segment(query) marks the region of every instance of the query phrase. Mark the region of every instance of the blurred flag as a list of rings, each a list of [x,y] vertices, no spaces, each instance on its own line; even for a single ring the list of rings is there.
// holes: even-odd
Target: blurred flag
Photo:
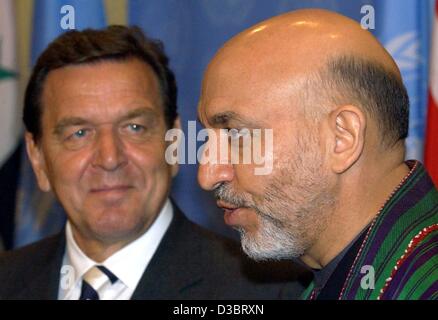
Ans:
[[[406,142],[407,152],[407,158],[422,160],[424,147],[424,129],[426,116],[427,104],[428,72],[429,74],[428,62],[430,42],[430,26],[431,22],[429,1],[406,0],[402,1],[396,0],[386,0],[384,1],[375,1],[374,5],[376,16],[376,21],[374,33],[384,45],[396,62],[402,74],[403,80],[408,92],[410,100],[410,118],[409,135]]]
[[[75,29],[80,30],[86,28],[103,28],[106,24],[104,5],[102,0],[34,0],[32,48],[32,65],[34,64],[38,56],[52,40],[62,33],[69,30],[62,27],[74,25]],[[69,19],[71,16],[73,20]]]
[[[16,52],[14,10],[14,4],[12,0],[0,0],[0,165],[1,167],[17,144],[20,126],[19,116],[20,110],[17,97],[18,85],[16,70]]]
[[[17,194],[17,203],[15,223],[15,234],[14,247],[19,247],[38,240],[60,230],[65,223],[65,216],[62,208],[51,193],[43,193],[39,189],[24,148],[23,150]],[[65,27],[73,27],[79,30],[86,28],[100,28],[105,27],[106,23],[103,0],[35,0],[34,4],[33,21],[32,48],[31,61],[33,67],[38,57],[51,41],[63,32],[70,31]]]
[[[435,5],[434,26],[433,30],[432,43],[430,74],[429,102],[428,111],[427,131],[426,135],[425,164],[434,181],[435,184],[438,185],[438,0]]]

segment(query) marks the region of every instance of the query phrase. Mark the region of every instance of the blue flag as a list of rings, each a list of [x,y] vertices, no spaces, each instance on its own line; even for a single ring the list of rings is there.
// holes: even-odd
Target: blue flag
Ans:
[[[35,0],[34,4],[33,21],[32,50],[32,55],[31,60],[33,65],[38,57],[51,41],[64,32],[69,30],[68,27],[80,30],[86,28],[103,28],[106,24],[104,5],[102,0]]]
[[[21,165],[18,185],[14,240],[14,247],[19,247],[35,241],[57,232],[63,227],[66,218],[63,209],[51,193],[43,193],[39,189],[24,148],[22,148]],[[105,27],[106,23],[103,0],[35,0],[34,5],[31,61],[33,67],[38,57],[51,41],[64,32],[68,31],[72,28],[80,30],[86,28],[100,28]]]

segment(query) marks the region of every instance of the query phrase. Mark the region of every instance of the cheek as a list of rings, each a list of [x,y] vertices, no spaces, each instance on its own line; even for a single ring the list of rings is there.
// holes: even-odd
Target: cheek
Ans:
[[[289,168],[291,166],[290,162],[296,161],[289,155],[294,154],[291,146],[287,145],[282,148],[278,148],[276,155],[275,152],[271,170],[266,174],[256,174],[255,169],[262,167],[255,165],[234,165],[235,183],[237,185],[237,189],[250,194],[255,202],[259,204],[263,203],[266,195],[266,190],[270,189],[276,181],[282,180],[282,178],[289,179],[288,177],[283,177],[285,172],[285,168]],[[292,176],[289,177],[293,180]],[[290,148],[287,151],[286,148]]]
[[[143,172],[148,174],[163,173],[163,172],[170,173],[170,166],[166,163],[164,153],[165,155],[165,145],[158,143],[150,144],[150,145],[142,147],[135,146],[126,148],[126,154],[130,161],[134,166],[134,167]]]
[[[251,164],[237,164],[233,165],[233,168],[235,175],[236,178],[241,185],[247,184],[249,185],[253,183],[257,178],[257,177],[254,172],[255,166]]]
[[[71,186],[81,180],[82,176],[84,176],[87,168],[89,164],[91,157],[91,153],[84,151],[82,152],[74,152],[68,153],[64,152],[56,153],[54,155],[50,161],[48,161],[48,166],[49,176],[52,183],[57,184],[62,184],[62,188],[65,188]]]
[[[270,175],[256,175],[254,170],[257,166],[251,165],[240,164],[242,165],[234,165],[234,180],[232,184],[235,185],[236,191],[244,192],[251,195],[255,199],[261,198],[263,195],[266,184],[267,185]]]

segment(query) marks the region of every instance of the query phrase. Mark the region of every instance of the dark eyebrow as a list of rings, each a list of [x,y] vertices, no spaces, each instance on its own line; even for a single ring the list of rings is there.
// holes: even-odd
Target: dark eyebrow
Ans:
[[[224,112],[218,113],[212,116],[208,121],[213,127],[222,127],[222,128],[230,126],[231,122],[240,126],[247,128],[262,128],[263,126],[259,123],[250,119],[246,119],[241,116],[235,112],[231,111],[228,111]]]
[[[153,110],[149,108],[139,108],[128,112],[128,113],[122,116],[119,121],[121,122],[124,121],[136,118],[143,117],[156,117],[158,116],[156,112]]]
[[[56,135],[60,135],[66,127],[73,126],[78,126],[82,125],[89,124],[89,121],[79,117],[68,117],[70,118],[65,118],[61,120],[61,121],[57,123],[53,130],[53,133]]]
[[[234,112],[223,112],[213,115],[209,120],[209,124],[210,122],[212,126],[227,126],[230,121],[236,117]]]

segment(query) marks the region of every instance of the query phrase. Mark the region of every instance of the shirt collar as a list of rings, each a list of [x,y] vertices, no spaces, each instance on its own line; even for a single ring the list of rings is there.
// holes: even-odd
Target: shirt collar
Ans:
[[[144,234],[109,257],[102,263],[98,263],[89,258],[78,246],[73,236],[70,223],[71,222],[67,222],[66,229],[66,247],[65,264],[70,265],[74,268],[76,277],[76,282],[80,281],[85,273],[93,266],[97,264],[103,265],[119,278],[126,286],[133,290],[137,287],[138,283],[152,258],[171,222],[173,218],[173,209],[170,201],[168,198],[156,219]]]

